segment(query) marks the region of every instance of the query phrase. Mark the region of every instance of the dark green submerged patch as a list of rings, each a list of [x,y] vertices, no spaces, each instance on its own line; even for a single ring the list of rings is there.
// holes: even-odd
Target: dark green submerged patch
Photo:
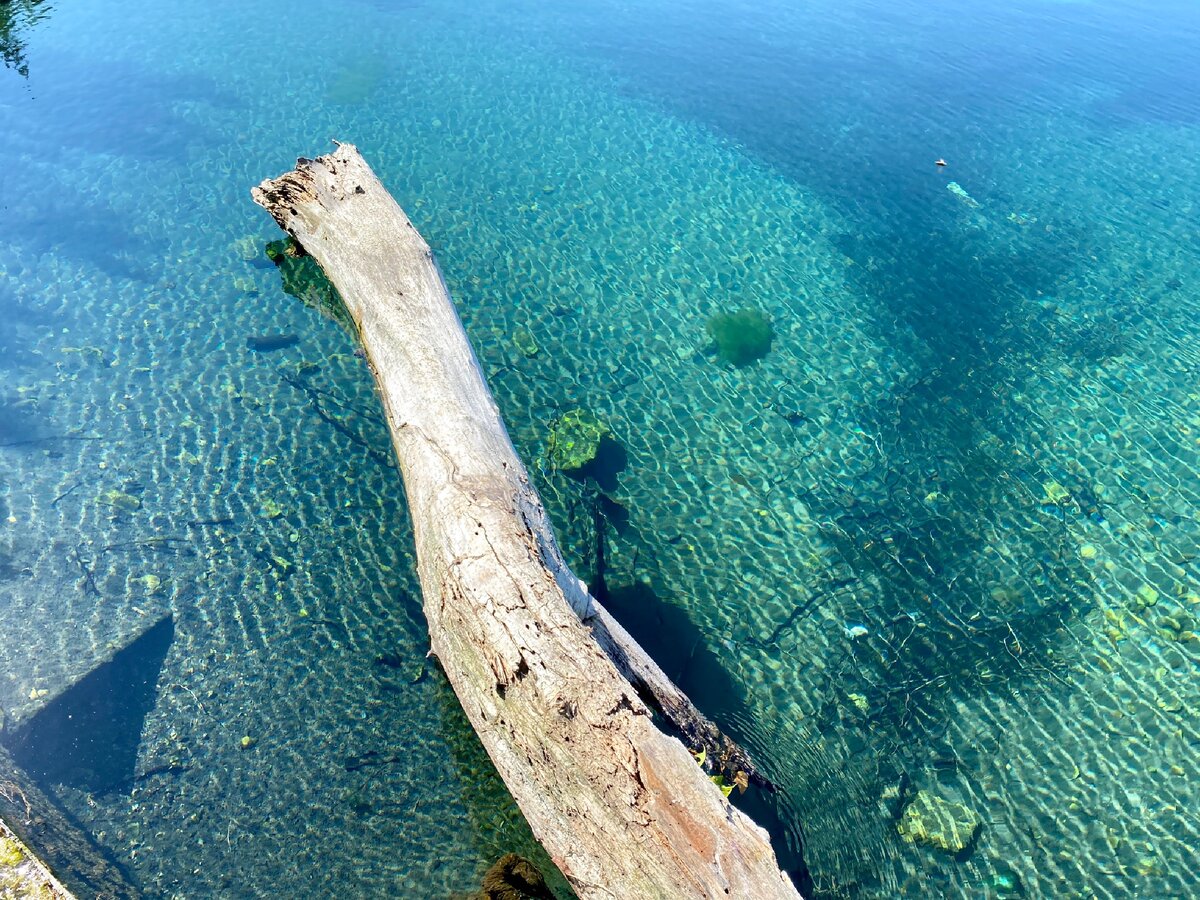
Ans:
[[[758,309],[744,308],[736,313],[719,313],[709,319],[706,326],[707,333],[715,342],[719,357],[724,361],[740,367],[762,358],[770,351],[774,335],[772,324],[765,314]]]
[[[50,9],[42,5],[42,0],[0,0],[0,56],[5,66],[14,70],[24,77],[28,77],[29,72],[22,32],[48,15]]]
[[[270,242],[265,247],[266,255],[280,272],[284,292],[299,299],[306,304],[339,323],[353,334],[355,330],[353,323],[337,290],[326,276],[318,263],[291,237]]]

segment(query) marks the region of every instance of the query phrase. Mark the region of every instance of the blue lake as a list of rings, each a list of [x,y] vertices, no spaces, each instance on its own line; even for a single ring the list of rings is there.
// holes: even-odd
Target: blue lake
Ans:
[[[510,849],[544,861],[427,650],[402,488],[368,372],[348,334],[286,293],[263,248],[281,236],[248,189],[341,140],[356,143],[435,250],[518,449],[536,477],[570,562],[703,709],[738,736],[781,787],[780,796],[734,798],[772,831],[782,861],[812,897],[1190,897],[1200,889],[1200,368],[1200,6],[1182,2],[769,2],[360,0],[292,5],[9,2],[0,6],[0,718],[0,739],[150,897],[452,897],[477,889],[483,870]],[[573,408],[588,408],[612,428],[611,453],[584,477],[566,477],[545,458],[550,425]],[[757,309],[771,322],[769,353],[736,367],[713,347],[711,316]],[[164,620],[121,659],[122,684],[86,679],[114,650]],[[939,814],[961,818],[955,843],[917,830]],[[90,690],[98,718],[64,714]]]

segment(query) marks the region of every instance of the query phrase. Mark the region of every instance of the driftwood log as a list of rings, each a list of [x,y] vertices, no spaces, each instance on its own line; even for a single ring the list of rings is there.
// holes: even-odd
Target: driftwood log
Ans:
[[[581,898],[799,898],[793,884],[780,870],[766,832],[728,802],[681,741],[657,728],[644,696],[685,731],[685,739],[716,754],[739,754],[589,594],[561,557],[544,508],[512,444],[429,247],[353,145],[342,144],[330,156],[299,160],[295,170],[252,189],[253,198],[319,263],[342,297],[378,385],[407,494],[432,648],[491,759],[544,847]],[[749,761],[738,756],[732,765],[749,774]]]

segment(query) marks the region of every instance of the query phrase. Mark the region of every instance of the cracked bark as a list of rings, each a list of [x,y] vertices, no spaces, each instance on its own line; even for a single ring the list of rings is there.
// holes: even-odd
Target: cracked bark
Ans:
[[[731,759],[741,750],[721,735],[587,592],[562,559],[540,500],[514,450],[431,251],[353,146],[343,144],[326,157],[298,161],[297,169],[254,188],[252,195],[320,264],[345,301],[378,384],[411,511],[431,645],[481,741],[539,840],[582,898],[798,898],[796,890],[779,868],[766,833],[726,800],[679,740],[658,730],[642,698],[649,697],[694,746]],[[747,758],[742,769],[758,774]]]

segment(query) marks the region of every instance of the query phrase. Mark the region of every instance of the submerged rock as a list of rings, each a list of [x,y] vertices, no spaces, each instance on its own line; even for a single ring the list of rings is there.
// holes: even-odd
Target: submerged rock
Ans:
[[[512,340],[515,347],[525,358],[534,358],[539,354],[540,349],[532,333],[526,327],[517,327],[512,334]]]
[[[554,896],[537,867],[528,860],[514,853],[509,853],[499,859],[484,876],[480,900],[553,900]]]
[[[143,502],[136,496],[117,489],[112,489],[99,496],[102,502],[120,511],[129,512],[140,510]]]
[[[972,197],[964,188],[955,181],[952,181],[947,184],[948,191],[966,205],[972,208],[980,208],[979,202]]]
[[[733,314],[723,313],[712,316],[706,324],[707,333],[715,343],[720,358],[738,367],[745,366],[767,355],[770,350],[774,335],[772,324],[766,315],[758,309],[745,308]]]
[[[582,468],[595,459],[599,451],[601,442],[612,434],[608,425],[586,409],[578,408],[564,414],[553,423],[547,441],[547,456],[554,467],[563,471],[574,471]]]
[[[1069,503],[1071,499],[1070,491],[1057,481],[1051,479],[1043,483],[1044,501],[1054,505],[1062,506]]]
[[[299,336],[292,333],[285,334],[273,334],[253,335],[246,337],[246,345],[248,349],[262,353],[295,347],[300,341]]]
[[[914,843],[928,845],[953,854],[960,853],[973,843],[981,827],[981,821],[978,816],[965,806],[945,799],[921,789],[903,811],[896,829],[904,839]]]
[[[133,582],[141,586],[145,593],[150,594],[158,593],[162,586],[162,580],[157,574],[146,574],[141,576],[133,578]]]

